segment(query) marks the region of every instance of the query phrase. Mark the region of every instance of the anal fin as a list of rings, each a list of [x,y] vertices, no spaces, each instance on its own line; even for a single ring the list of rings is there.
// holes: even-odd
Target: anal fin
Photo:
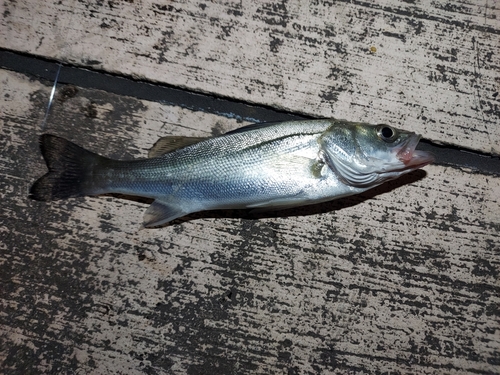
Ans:
[[[143,227],[154,227],[162,225],[175,219],[183,216],[189,213],[184,210],[180,207],[172,204],[168,202],[163,202],[159,200],[155,200],[148,208],[144,215],[143,222]]]

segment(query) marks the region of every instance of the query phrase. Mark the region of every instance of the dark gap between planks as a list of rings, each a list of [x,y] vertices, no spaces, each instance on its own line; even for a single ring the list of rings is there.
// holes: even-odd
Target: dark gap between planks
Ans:
[[[163,84],[154,84],[149,82],[137,80],[97,70],[91,70],[62,64],[57,83],[64,84],[69,84],[84,88],[97,89],[112,93],[160,103],[218,115],[243,121],[260,122],[288,121],[315,118],[303,114],[280,111],[269,106],[251,104],[240,101],[208,94],[200,93]],[[439,145],[428,140],[424,139],[419,143],[418,149],[432,152],[436,157],[435,164],[463,168],[469,168],[476,172],[500,176],[500,158],[493,155],[451,145]],[[2,68],[53,82],[61,65],[57,62],[30,55],[16,53],[0,48],[0,67]]]

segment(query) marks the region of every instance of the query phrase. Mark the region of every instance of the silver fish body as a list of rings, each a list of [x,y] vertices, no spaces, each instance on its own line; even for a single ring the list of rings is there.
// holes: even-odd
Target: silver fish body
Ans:
[[[422,151],[414,151],[420,136],[385,125],[371,125],[328,119],[251,125],[213,138],[189,140],[180,140],[180,147],[173,145],[168,136],[153,153],[156,157],[131,161],[112,160],[87,151],[64,139],[50,135],[43,135],[41,139],[42,151],[50,171],[35,183],[31,190],[31,198],[44,201],[86,195],[118,193],[151,198],[155,200],[144,215],[144,226],[157,226],[192,212],[228,208],[279,209],[322,202],[362,192],[432,162],[432,156]]]

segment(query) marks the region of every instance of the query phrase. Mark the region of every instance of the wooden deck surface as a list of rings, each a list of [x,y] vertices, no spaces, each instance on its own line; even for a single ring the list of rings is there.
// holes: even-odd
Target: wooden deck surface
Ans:
[[[364,2],[356,1],[302,1],[298,0],[205,2],[188,0],[163,2],[151,0],[135,1],[81,1],[41,2],[18,0],[13,3],[4,3],[4,18],[1,22],[4,47],[75,64],[257,103],[315,116],[371,120],[375,123],[390,122],[405,125],[423,133],[430,139],[500,154],[500,131],[498,127],[498,74],[500,59],[498,52],[500,7],[493,1],[402,1],[388,0]]]
[[[0,73],[0,374],[61,373],[89,374],[345,374],[349,373],[500,374],[500,176],[436,164],[360,195],[326,204],[255,217],[240,211],[197,213],[160,229],[139,230],[146,203],[107,196],[45,203],[28,200],[28,186],[46,170],[38,148],[38,136],[44,132],[60,135],[103,155],[118,158],[143,157],[158,138],[165,135],[210,136],[246,125],[233,114],[138,99],[134,96],[58,83],[46,124],[44,118],[54,82],[3,69]],[[168,1],[63,1],[51,3],[19,0],[0,3],[0,48],[32,56],[212,95],[316,117],[332,116],[356,121],[381,122],[422,133],[428,140],[481,153],[485,157],[500,154],[500,11],[496,1],[338,1],[224,2]]]

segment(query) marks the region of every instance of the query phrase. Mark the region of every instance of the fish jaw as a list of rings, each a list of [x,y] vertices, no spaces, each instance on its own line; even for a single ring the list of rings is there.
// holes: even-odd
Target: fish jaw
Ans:
[[[396,157],[404,164],[404,169],[410,169],[412,170],[417,169],[434,162],[434,155],[425,151],[415,150],[416,147],[421,139],[420,135],[415,134],[410,136],[406,142],[401,147],[397,149]]]

